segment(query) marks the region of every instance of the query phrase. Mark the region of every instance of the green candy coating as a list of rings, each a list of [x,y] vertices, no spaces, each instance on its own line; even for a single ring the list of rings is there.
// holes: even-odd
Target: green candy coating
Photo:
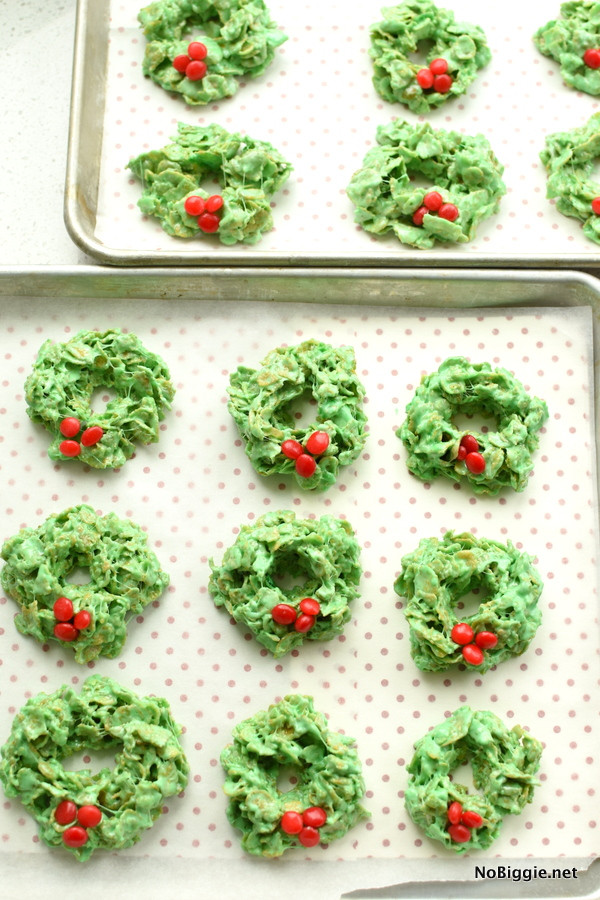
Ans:
[[[354,350],[350,347],[335,348],[325,343],[310,340],[294,347],[276,348],[267,355],[257,370],[241,366],[230,376],[228,408],[236,423],[245,444],[246,453],[256,471],[261,475],[292,474],[298,486],[304,489],[322,491],[334,484],[340,467],[347,465],[360,455],[366,440],[365,430],[366,418],[361,405],[366,391],[357,376]],[[316,470],[311,477],[303,477],[295,472],[295,461],[282,454],[281,445],[285,440],[295,440],[303,446],[310,435],[316,430],[328,433],[331,441],[324,454],[318,457]],[[315,422],[307,426],[298,426],[293,416],[292,404],[306,393],[310,392],[317,405]]]
[[[370,814],[359,804],[365,792],[360,763],[352,738],[329,730],[326,716],[314,710],[312,697],[289,694],[280,702],[236,725],[233,731],[233,743],[225,748],[221,755],[221,762],[226,774],[224,789],[229,799],[227,816],[232,825],[242,832],[242,846],[248,853],[269,858],[277,857],[293,847],[302,847],[296,836],[285,833],[279,825],[285,811],[301,812],[315,806],[325,810],[327,821],[318,829],[320,842],[328,844],[343,835]],[[277,786],[277,778],[282,770],[291,768],[297,773],[298,781],[288,792],[282,793]]]
[[[79,694],[66,684],[50,695],[42,693],[30,699],[14,719],[10,736],[0,752],[0,778],[7,796],[18,798],[38,823],[40,837],[49,847],[62,847],[81,861],[85,861],[98,849],[120,849],[133,846],[161,814],[165,798],[181,792],[187,784],[188,765],[178,738],[181,729],[173,720],[166,700],[154,697],[139,697],[108,677],[93,675],[84,682]],[[69,825],[60,825],[55,818],[56,807],[66,799],[78,806],[95,805],[103,812],[100,824],[87,828],[88,840],[81,848],[66,847],[62,836]],[[114,768],[93,773],[88,769],[72,770],[64,768],[61,761],[84,751],[109,751],[116,750]]]
[[[507,192],[501,177],[503,168],[496,158],[486,138],[481,135],[471,136],[433,129],[426,121],[415,125],[400,120],[377,128],[377,145],[367,152],[361,168],[355,172],[347,188],[347,195],[355,206],[355,221],[368,232],[379,236],[392,231],[401,242],[419,249],[431,249],[437,242],[464,243],[472,239],[480,222],[498,210],[501,197]],[[426,214],[420,227],[413,223],[413,215],[423,204],[424,196],[431,191],[440,192],[444,202],[454,204],[459,212],[458,218],[452,222],[433,213]],[[415,187],[410,175],[424,176],[430,183],[428,187]]]
[[[600,111],[591,116],[587,123],[570,131],[554,133],[546,137],[544,150],[540,151],[540,158],[548,172],[547,187],[547,198],[556,198],[556,209],[564,215],[575,218],[582,222],[584,235],[595,242],[600,244],[600,216],[593,212],[591,204],[594,199],[600,196],[600,183],[592,178],[600,152]]]
[[[263,73],[273,60],[276,48],[287,40],[287,36],[278,30],[263,0],[158,0],[141,10],[138,19],[148,40],[142,66],[144,74],[166,90],[181,95],[189,105],[204,105],[234,95],[238,90],[240,78],[253,78]],[[206,46],[208,53],[204,61],[207,67],[207,74],[200,80],[191,80],[173,67],[173,60],[180,55],[186,55],[189,41],[199,41]]]
[[[100,517],[90,506],[81,505],[51,516],[38,528],[25,528],[4,543],[1,554],[6,563],[0,574],[1,587],[20,605],[20,612],[15,618],[15,625],[22,634],[31,635],[42,643],[53,641],[73,650],[76,662],[84,664],[101,656],[112,658],[120,654],[126,639],[128,618],[139,613],[162,594],[169,582],[169,577],[161,569],[157,558],[148,546],[147,536],[139,526],[112,513]],[[91,615],[91,626],[80,631],[76,639],[69,642],[60,640],[54,635],[55,619],[52,606],[61,595],[72,601],[75,613],[86,609]],[[67,581],[68,574],[78,567],[89,567],[90,584],[72,584]]]
[[[448,849],[460,854],[489,847],[498,835],[505,814],[519,814],[532,799],[543,745],[518,725],[509,730],[497,716],[488,711],[474,711],[464,705],[415,743],[415,753],[407,769],[410,777],[405,792],[405,806],[412,820],[433,840],[439,841]],[[483,819],[483,825],[472,829],[469,842],[455,843],[449,834],[447,813],[449,805],[457,800],[465,810],[476,811]],[[470,794],[468,788],[450,779],[451,772],[465,763],[471,763],[476,794]]]
[[[410,629],[411,657],[421,671],[444,671],[454,665],[464,662],[460,646],[451,637],[452,628],[459,622],[466,622],[476,634],[483,631],[493,632],[499,640],[496,646],[483,651],[483,662],[473,668],[482,673],[506,659],[522,654],[530,644],[541,621],[541,612],[537,604],[543,588],[542,582],[528,555],[519,551],[509,542],[505,545],[489,539],[478,539],[469,533],[457,534],[448,530],[441,541],[436,538],[422,539],[417,549],[402,558],[402,570],[393,587],[399,596],[408,598],[405,613]],[[458,617],[455,608],[461,598],[474,589],[483,589],[485,595],[475,614]]]
[[[178,132],[172,143],[161,149],[144,153],[128,162],[127,166],[142,183],[143,193],[138,205],[144,214],[157,217],[164,231],[173,237],[190,238],[203,234],[198,224],[198,217],[186,213],[184,204],[189,195],[208,199],[209,193],[201,187],[201,182],[219,179],[223,201],[217,235],[223,244],[230,245],[239,242],[253,244],[259,241],[263,233],[273,228],[270,199],[289,177],[292,167],[271,144],[227,131],[216,123],[203,127],[178,123]]]
[[[253,524],[242,526],[234,544],[226,550],[220,567],[210,560],[211,572],[209,590],[217,607],[224,607],[235,620],[245,624],[259,642],[277,659],[307,641],[328,641],[341,634],[344,626],[351,616],[349,605],[359,594],[358,587],[362,570],[359,563],[360,549],[349,522],[326,515],[316,519],[297,519],[292,511],[269,512]],[[311,629],[306,634],[295,630],[294,624],[282,625],[274,621],[271,610],[280,603],[288,604],[300,613],[300,601],[307,596],[316,599],[321,608]],[[282,575],[306,578],[303,583],[287,589],[279,587],[276,581]]]
[[[407,467],[417,477],[427,482],[439,476],[455,481],[467,481],[474,492],[495,495],[506,486],[518,492],[524,490],[533,467],[532,455],[539,443],[538,433],[549,415],[545,401],[528,395],[523,386],[511,373],[502,368],[492,369],[488,362],[473,364],[463,357],[452,357],[445,360],[436,372],[423,377],[406,409],[406,419],[396,433],[408,450]],[[485,463],[485,470],[478,474],[468,471],[464,461],[457,459],[461,440],[467,435],[475,436]],[[485,433],[475,430],[460,430],[451,420],[458,413],[488,415],[497,419],[497,430]]]
[[[534,34],[533,41],[540,52],[558,62],[563,80],[570,87],[595,96],[600,95],[600,70],[588,67],[583,58],[586,51],[600,47],[600,3],[595,0],[572,0],[561,4],[560,10],[561,18],[549,21]]]
[[[371,26],[371,47],[369,52],[374,64],[373,83],[378,94],[387,101],[403,103],[415,113],[424,114],[453,98],[462,95],[477,76],[477,71],[489,63],[491,56],[483,30],[479,26],[456,22],[451,11],[437,7],[431,0],[406,0],[398,5],[382,9],[383,20]],[[427,65],[436,58],[444,58],[448,64],[448,73],[453,80],[448,93],[422,89],[416,80],[417,72],[425,66],[409,59],[409,54],[417,53],[419,42],[428,41]]]
[[[81,420],[82,427],[101,426],[103,434],[99,442],[90,447],[80,446],[81,453],[74,459],[98,469],[121,467],[133,454],[137,443],[148,444],[158,441],[160,422],[171,405],[175,392],[165,363],[160,357],[146,349],[135,335],[112,329],[105,332],[81,331],[64,343],[45,342],[40,349],[32,372],[25,382],[25,394],[28,407],[27,412],[32,421],[43,424],[54,436],[47,454],[52,460],[64,462],[71,459],[61,452],[60,445],[64,438],[59,429],[61,421],[68,416]],[[103,412],[94,412],[90,405],[94,392],[99,388],[107,388],[117,395],[107,403]]]

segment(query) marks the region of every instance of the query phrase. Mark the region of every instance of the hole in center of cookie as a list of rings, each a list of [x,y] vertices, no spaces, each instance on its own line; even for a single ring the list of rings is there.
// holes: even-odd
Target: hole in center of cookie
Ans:
[[[461,785],[465,787],[470,794],[478,793],[473,781],[473,771],[471,765],[468,763],[464,763],[453,770],[449,777],[452,782],[456,785]]]
[[[281,407],[279,415],[282,421],[289,426],[290,425],[294,428],[301,428],[308,427],[315,423],[317,408],[317,403],[310,390],[306,390],[300,395]]]
[[[281,591],[288,593],[292,593],[294,589],[303,586],[307,580],[306,575],[302,574],[294,574],[293,572],[284,570],[273,573],[273,581]]]
[[[471,433],[487,434],[498,430],[498,423],[494,416],[483,411],[478,410],[472,413],[457,412],[452,418],[453,425],[460,431]]]
[[[77,566],[65,577],[65,582],[74,585],[88,585],[91,581],[91,579],[89,567]]]
[[[280,793],[287,793],[297,787],[299,782],[298,770],[293,767],[283,767],[280,771],[277,778],[277,788]]]
[[[432,40],[426,39],[418,42],[416,51],[407,55],[412,64],[420,65],[424,67],[428,66],[427,58],[434,45],[434,41]]]
[[[455,605],[454,613],[461,621],[475,615],[483,601],[487,598],[488,592],[485,587],[475,586],[474,588],[462,596]]]
[[[116,766],[115,753],[115,747],[109,749],[87,750],[82,753],[73,754],[60,761],[65,770],[73,772],[80,772],[87,769],[92,775],[96,775],[103,769],[113,770]]]
[[[100,386],[94,390],[90,398],[90,408],[93,414],[97,415],[104,412],[109,402],[115,399],[118,395],[112,388]]]

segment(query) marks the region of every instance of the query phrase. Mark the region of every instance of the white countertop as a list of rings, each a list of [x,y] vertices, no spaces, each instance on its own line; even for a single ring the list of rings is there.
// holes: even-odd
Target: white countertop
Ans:
[[[0,5],[0,30],[5,40],[5,49],[0,56],[0,82],[4,85],[3,112],[0,129],[0,157],[2,161],[0,180],[0,265],[10,266],[47,265],[73,265],[92,261],[73,244],[66,230],[63,219],[63,198],[66,164],[74,32],[76,9],[75,0],[4,0]]]

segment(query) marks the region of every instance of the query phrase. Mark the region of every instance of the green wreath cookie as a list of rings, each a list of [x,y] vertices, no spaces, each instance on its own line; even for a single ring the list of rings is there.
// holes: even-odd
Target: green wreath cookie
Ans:
[[[501,177],[503,169],[483,135],[471,136],[434,129],[426,122],[413,125],[400,120],[377,128],[377,145],[368,151],[359,170],[355,172],[347,189],[348,196],[356,208],[355,221],[368,232],[378,235],[393,232],[402,243],[421,249],[431,249],[437,242],[465,243],[472,239],[480,222],[497,211],[501,196],[507,191]],[[415,176],[426,179],[430,185],[425,188],[414,186],[411,180]]]
[[[245,624],[259,642],[278,659],[307,640],[328,641],[341,634],[344,626],[351,616],[349,605],[359,594],[358,589],[361,573],[359,561],[360,549],[349,522],[326,515],[318,519],[297,519],[293,512],[279,511],[265,514],[252,525],[242,526],[235,542],[225,553],[220,567],[211,562],[209,590],[217,607],[224,607],[235,620]],[[289,588],[280,587],[277,582],[284,575],[305,578],[302,584]]]
[[[595,242],[600,244],[600,183],[592,177],[600,155],[600,112],[593,114],[586,124],[567,132],[559,132],[547,136],[544,149],[539,155],[548,173],[547,186],[547,198],[556,198],[556,209],[564,215],[575,218],[582,222],[584,235]]]
[[[263,73],[273,60],[276,48],[286,41],[287,37],[277,29],[263,0],[158,0],[140,11],[138,18],[148,42],[143,62],[143,72],[164,89],[181,95],[189,105],[204,105],[234,95],[238,90],[240,78],[253,78]]]
[[[217,233],[221,243],[229,245],[238,242],[253,244],[260,240],[263,233],[273,228],[270,199],[288,178],[293,168],[271,144],[230,132],[216,124],[203,127],[178,123],[178,133],[170,144],[160,150],[145,153],[130,161],[127,166],[142,181],[143,193],[138,205],[144,214],[157,217],[164,231],[173,237],[190,238],[203,234]],[[222,194],[211,194],[200,185],[216,178],[221,186]]]
[[[403,103],[415,113],[424,114],[443,104],[449,99],[463,94],[476,77],[478,70],[489,63],[491,56],[483,30],[478,26],[456,22],[451,11],[439,8],[430,0],[407,0],[397,6],[384,8],[382,12],[384,19],[371,27],[371,47],[369,53],[373,61],[374,71],[373,83],[378,94],[387,101]],[[417,52],[420,42],[428,42],[427,68],[410,60],[409,55]]]
[[[22,634],[31,635],[42,643],[56,641],[73,650],[76,663],[86,663],[100,656],[112,658],[119,654],[126,640],[127,619],[139,613],[162,594],[170,581],[149,546],[147,536],[139,526],[112,513],[100,517],[90,506],[80,505],[51,516],[39,528],[25,528],[4,543],[1,554],[6,563],[0,575],[3,590],[19,604],[20,612],[15,618],[15,625]],[[66,581],[73,569],[89,567],[90,582],[86,584],[73,584]]]
[[[563,80],[568,86],[595,96],[600,95],[600,4],[595,0],[571,0],[560,5],[560,18],[550,21],[536,32],[533,38],[535,45],[542,54],[553,59],[559,63]]]
[[[257,370],[242,366],[230,375],[228,408],[238,427],[254,469],[261,475],[293,474],[298,485],[304,489],[322,491],[334,484],[340,467],[349,464],[360,455],[366,440],[365,430],[366,417],[361,406],[366,391],[357,376],[354,350],[350,347],[336,347],[314,340],[310,340],[296,346],[276,348],[267,355]],[[297,424],[293,414],[293,404],[309,392],[316,404],[315,423],[307,426]]]
[[[181,729],[172,719],[167,702],[162,698],[138,696],[107,677],[95,675],[85,680],[79,694],[65,684],[52,694],[39,694],[28,701],[14,719],[10,736],[1,750],[0,777],[7,797],[17,797],[39,825],[40,838],[50,847],[64,847],[82,862],[99,849],[115,850],[132,846],[162,813],[165,799],[182,791],[187,783],[188,765],[178,738]],[[93,773],[88,769],[63,768],[62,760],[85,751],[115,751],[115,766]]]
[[[47,455],[55,461],[77,459],[93,468],[119,468],[135,453],[135,443],[147,444],[158,441],[160,422],[169,408],[175,392],[166,365],[160,357],[146,349],[134,334],[125,334],[118,330],[102,332],[81,331],[64,343],[55,343],[49,340],[42,345],[32,371],[25,383],[25,395],[28,406],[27,413],[32,421],[43,424],[54,436]],[[93,393],[100,388],[107,388],[117,395],[107,403],[103,411],[95,412],[91,407]]]
[[[276,704],[237,725],[233,732],[233,742],[222,751],[221,762],[227,776],[224,789],[229,798],[227,816],[232,825],[242,832],[242,847],[250,854],[271,858],[281,856],[286,850],[301,846],[308,848],[340,838],[370,814],[359,804],[365,792],[360,763],[352,738],[330,731],[325,716],[314,710],[311,696],[289,695]],[[286,794],[278,789],[277,780],[280,773],[292,769],[297,776],[297,782]]]
[[[405,792],[405,806],[412,820],[428,837],[441,843],[448,849],[460,853],[488,848],[499,834],[504,815],[521,813],[527,803],[532,802],[534,787],[539,784],[536,777],[543,746],[518,725],[509,730],[497,716],[488,711],[474,711],[464,705],[415,743],[415,753],[407,769],[410,777]],[[452,772],[465,763],[471,764],[476,793],[469,793],[468,788],[451,779]]]
[[[510,542],[505,545],[486,538],[478,539],[469,533],[457,534],[448,530],[441,541],[436,538],[423,539],[416,550],[402,557],[402,570],[394,585],[397,595],[408,598],[405,613],[410,630],[411,657],[421,671],[444,671],[456,664],[465,662],[483,672],[506,659],[522,654],[530,644],[541,621],[541,612],[537,605],[543,586],[540,576],[526,553],[519,552]],[[463,596],[476,589],[482,589],[484,594],[481,604],[474,614],[459,619],[455,608]]]
[[[475,493],[498,494],[502,488],[509,487],[518,492],[524,490],[533,467],[532,455],[539,444],[538,432],[548,417],[547,406],[543,400],[529,396],[522,384],[509,372],[503,368],[493,369],[487,362],[474,364],[462,357],[452,357],[445,360],[436,372],[423,377],[406,409],[407,418],[397,432],[408,452],[407,465],[410,471],[424,482],[440,476],[456,481],[467,481]],[[459,413],[496,417],[497,430],[486,432],[457,429],[452,418]]]

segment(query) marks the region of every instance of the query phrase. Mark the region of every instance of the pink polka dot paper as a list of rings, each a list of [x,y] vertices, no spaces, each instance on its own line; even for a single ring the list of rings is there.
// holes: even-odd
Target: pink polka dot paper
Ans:
[[[244,84],[235,97],[204,107],[189,107],[143,76],[141,67],[146,40],[136,20],[141,0],[112,0],[102,162],[95,236],[109,250],[158,254],[159,262],[251,260],[258,254],[280,258],[337,259],[429,264],[455,255],[465,266],[482,259],[505,260],[529,253],[544,263],[566,254],[588,266],[598,257],[598,247],[584,237],[580,224],[557,213],[554,203],[546,199],[546,175],[538,156],[547,134],[580,126],[599,108],[598,99],[570,90],[562,83],[557,65],[539,54],[531,40],[534,32],[555,10],[509,0],[500,18],[495,5],[466,0],[447,3],[457,18],[483,26],[494,58],[464,95],[427,116],[433,127],[469,134],[484,133],[505,169],[506,191],[499,213],[483,222],[473,242],[419,251],[401,244],[392,236],[377,239],[354,224],[354,209],[345,192],[352,175],[361,165],[366,151],[375,144],[376,127],[400,117],[415,123],[419,118],[399,104],[386,103],[373,90],[368,28],[379,19],[380,4],[307,1],[301,8],[282,0],[268,2],[273,18],[290,39],[277,50],[274,62],[263,75]],[[163,147],[176,132],[177,121],[198,125],[214,123],[274,144],[295,167],[290,179],[272,201],[275,229],[254,246],[223,247],[215,237],[183,240],[166,236],[155,219],[144,219],[137,206],[141,185],[124,169],[128,161],[142,152]],[[90,162],[82,159],[82,177]]]
[[[125,855],[241,859],[238,833],[228,824],[219,755],[235,723],[293,691],[313,695],[316,708],[327,713],[332,728],[354,736],[364,768],[371,819],[331,846],[291,852],[291,859],[351,860],[369,857],[412,860],[445,855],[414,828],[404,809],[405,769],[414,741],[459,705],[467,703],[529,728],[545,745],[539,789],[521,817],[509,817],[488,858],[594,857],[598,852],[599,678],[596,572],[598,530],[591,409],[591,318],[589,309],[445,312],[278,304],[104,301],[100,311],[86,302],[34,301],[7,305],[0,334],[3,365],[0,449],[3,539],[81,501],[139,522],[172,581],[165,595],[129,624],[129,637],[122,656],[79,667],[56,645],[43,647],[15,631],[13,601],[0,596],[0,740],[3,744],[13,718],[28,697],[66,683],[78,686],[91,671],[112,676],[137,692],[168,697],[176,720],[184,726],[183,740],[192,773],[182,796],[168,800],[164,817]],[[402,555],[414,548],[421,537],[441,535],[448,527],[511,542],[533,555],[544,581],[542,626],[526,654],[482,675],[459,670],[439,675],[423,674],[412,664],[402,602],[392,591]],[[210,557],[219,561],[242,525],[281,507],[303,516],[335,515],[351,521],[362,548],[362,591],[343,636],[327,644],[309,644],[277,662],[210,600],[207,589]],[[271,348],[312,338],[355,347],[358,372],[366,387],[369,434],[366,451],[325,495],[304,494],[282,478],[262,479],[252,470],[226,407],[228,376],[238,365],[256,366]],[[177,391],[173,408],[162,425],[160,443],[140,450],[120,471],[98,472],[76,465],[54,464],[46,457],[47,434],[26,417],[22,385],[43,339],[62,340],[82,328],[99,329],[118,326],[130,330],[168,362]],[[475,497],[465,486],[419,482],[406,471],[403,446],[395,434],[420,376],[436,368],[445,357],[460,354],[509,368],[533,394],[546,398],[550,412],[527,491],[493,498]],[[17,801],[3,799],[2,852],[50,853],[37,839],[35,826]]]

